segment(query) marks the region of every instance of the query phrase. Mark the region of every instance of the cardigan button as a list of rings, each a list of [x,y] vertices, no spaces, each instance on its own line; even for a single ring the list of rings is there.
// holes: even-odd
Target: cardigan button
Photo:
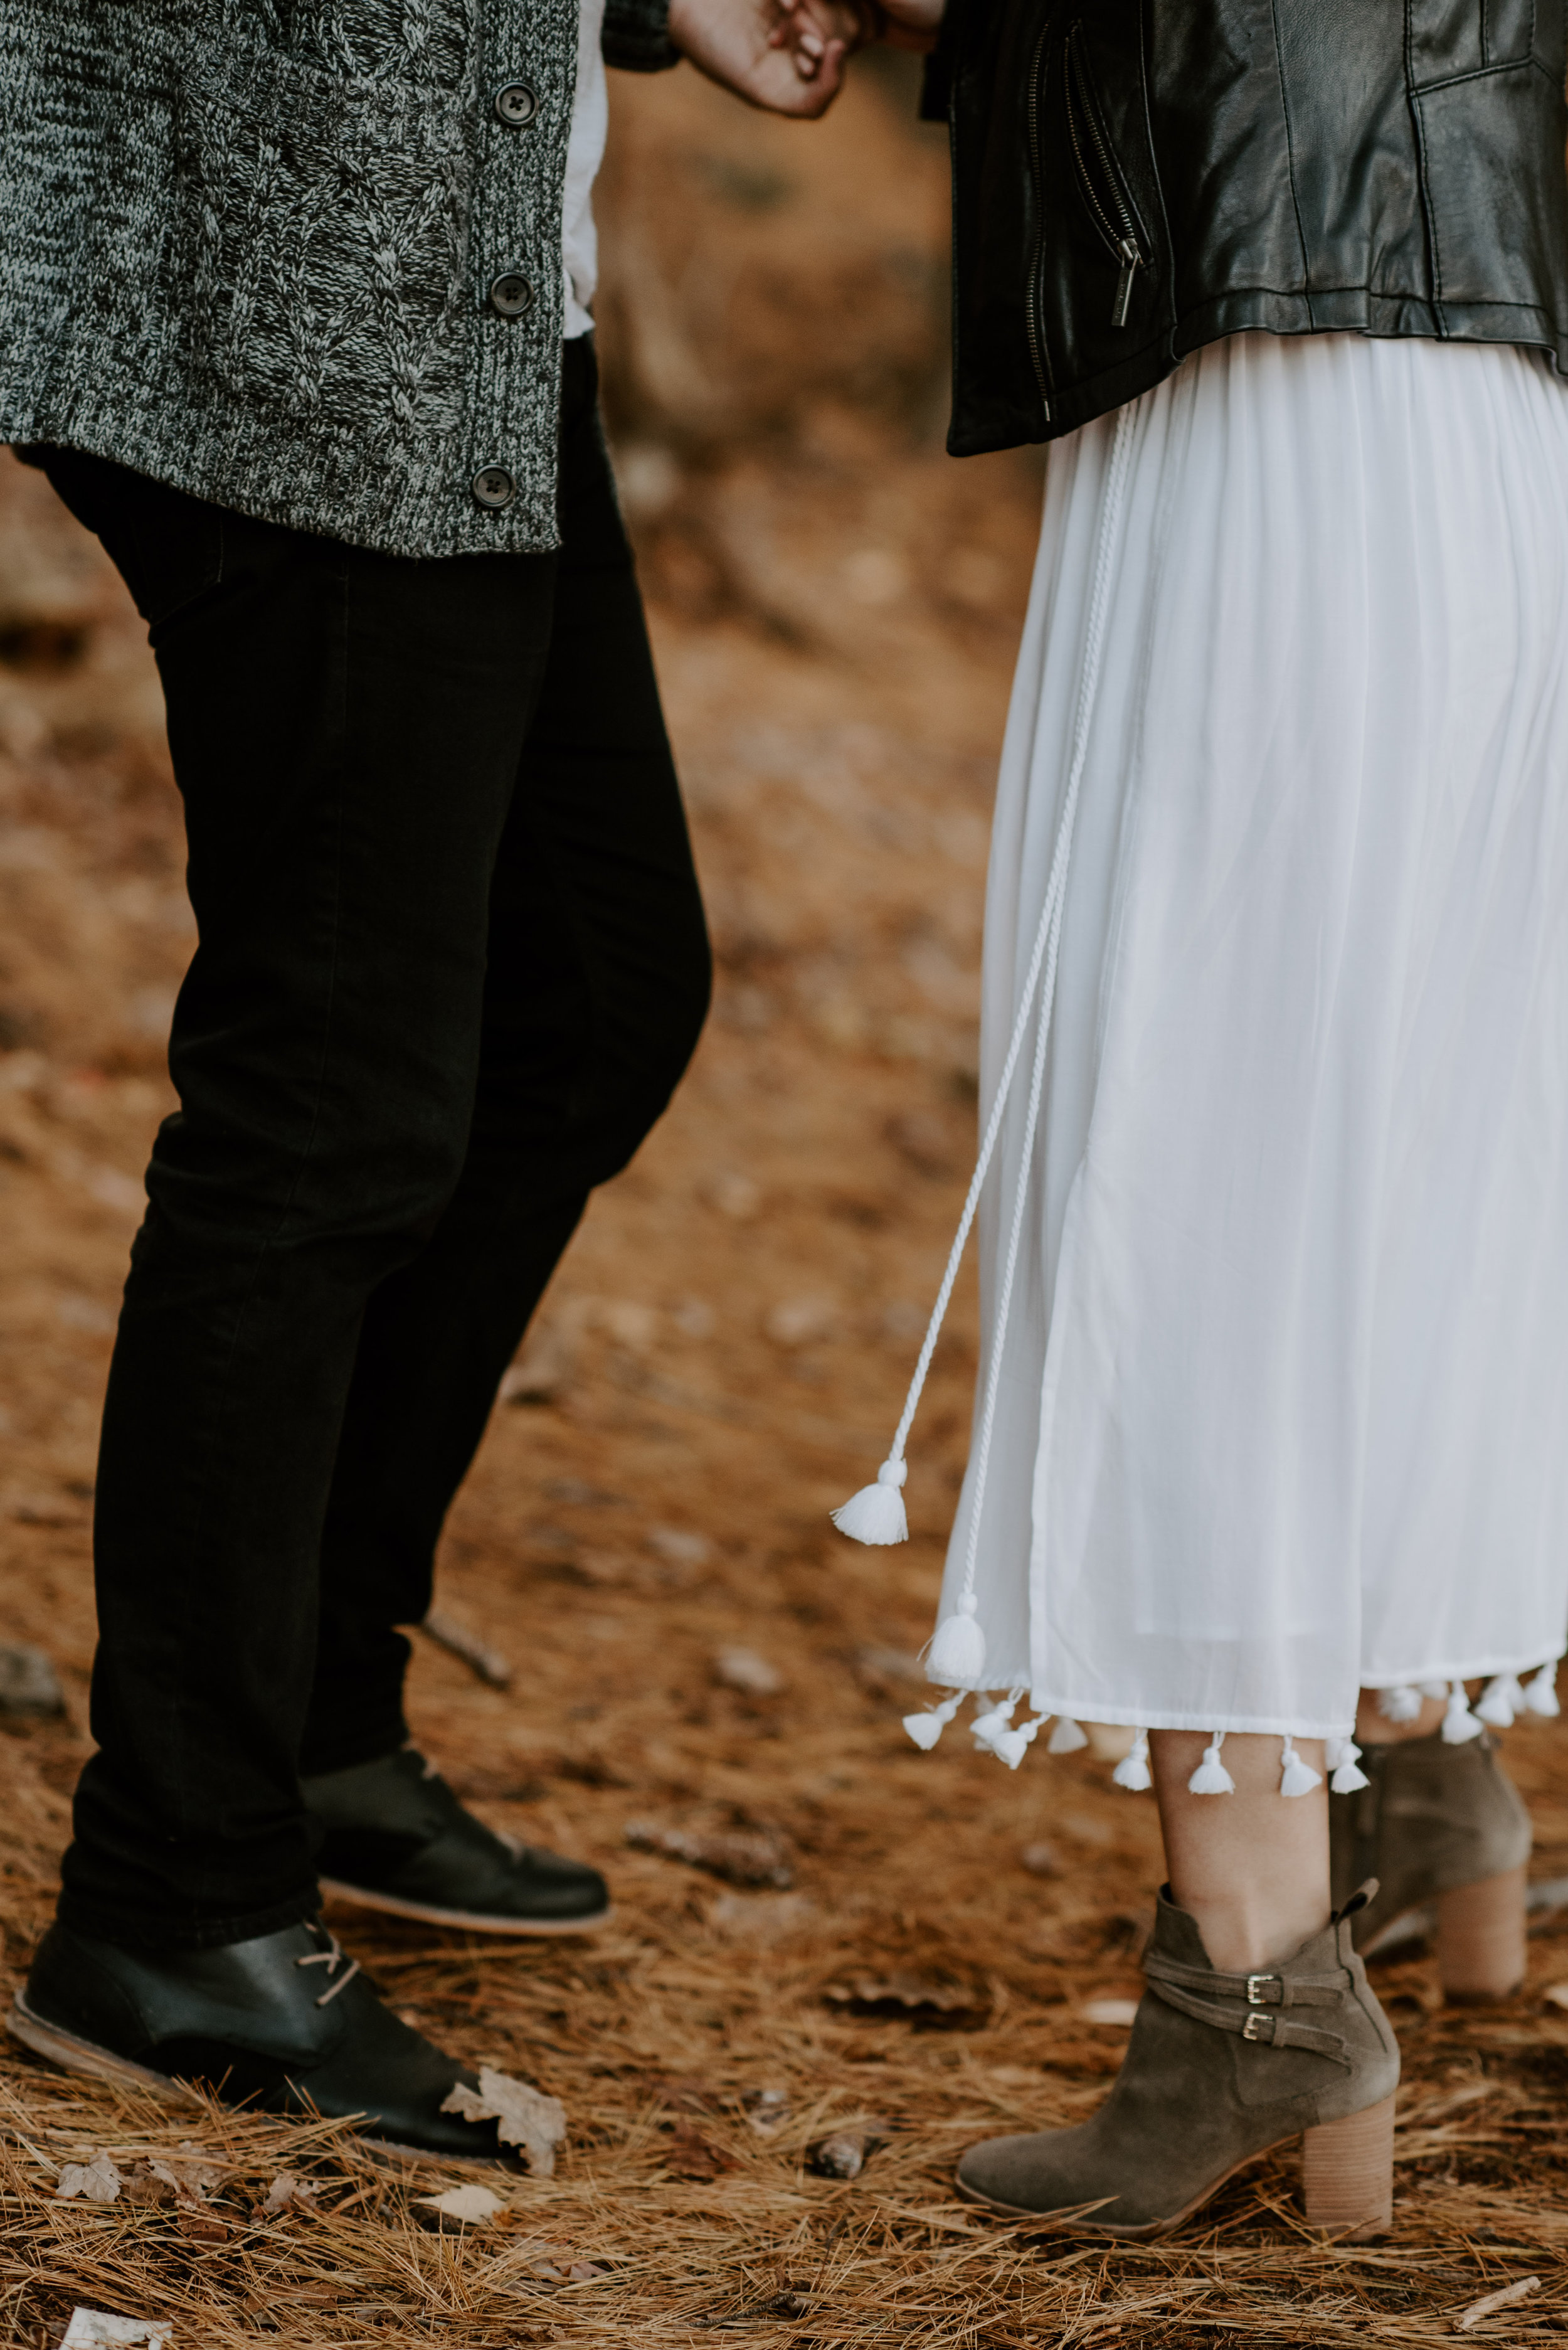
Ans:
[[[513,319],[522,317],[531,308],[535,297],[533,286],[524,276],[514,272],[506,272],[497,276],[488,288],[488,301],[493,311],[502,318]]]
[[[496,464],[481,468],[472,479],[472,489],[474,499],[483,507],[492,510],[503,509],[512,503],[516,494],[515,482],[511,473]]]
[[[507,127],[519,129],[532,125],[540,109],[537,96],[531,85],[519,81],[505,86],[497,92],[494,100],[494,111],[499,120]]]

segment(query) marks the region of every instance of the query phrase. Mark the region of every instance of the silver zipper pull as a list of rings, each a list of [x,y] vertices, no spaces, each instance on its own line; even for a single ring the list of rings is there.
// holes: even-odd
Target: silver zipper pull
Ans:
[[[1142,252],[1133,240],[1125,238],[1120,241],[1119,249],[1122,258],[1112,314],[1112,327],[1116,329],[1124,328],[1127,323],[1136,273],[1142,265]]]

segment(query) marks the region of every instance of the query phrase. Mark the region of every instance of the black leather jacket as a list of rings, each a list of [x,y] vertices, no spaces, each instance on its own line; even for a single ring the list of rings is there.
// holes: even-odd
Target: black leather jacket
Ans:
[[[1192,348],[1241,328],[1292,334],[1333,330],[1539,345],[1568,373],[1568,211],[1564,0],[952,0],[928,88],[927,111],[949,111],[953,140],[955,227],[955,401],[949,447],[959,455],[1054,438],[1152,387]]]

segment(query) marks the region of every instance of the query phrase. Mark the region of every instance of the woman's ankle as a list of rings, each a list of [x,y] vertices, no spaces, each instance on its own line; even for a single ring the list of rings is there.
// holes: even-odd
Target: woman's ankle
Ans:
[[[1281,1963],[1327,1924],[1331,1912],[1327,1798],[1323,1741],[1293,1741],[1296,1759],[1318,1778],[1304,1794],[1283,1794],[1283,1742],[1279,1737],[1233,1734],[1224,1740],[1222,1756],[1231,1793],[1195,1793],[1189,1783],[1203,1761],[1207,1742],[1200,1733],[1155,1732],[1149,1742],[1173,1900],[1195,1920],[1212,1965],[1222,1972],[1259,1972]]]
[[[1332,1914],[1327,1899],[1301,1901],[1289,1913],[1277,1902],[1238,1898],[1228,1893],[1216,1897],[1189,1891],[1183,1899],[1172,1886],[1172,1896],[1196,1923],[1206,1952],[1218,1972],[1238,1974],[1261,1973],[1280,1966],[1328,1925]]]

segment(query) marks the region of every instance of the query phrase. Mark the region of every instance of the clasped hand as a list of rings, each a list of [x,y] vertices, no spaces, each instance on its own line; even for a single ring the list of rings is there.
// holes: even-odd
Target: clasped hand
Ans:
[[[757,108],[805,120],[824,115],[842,87],[848,60],[855,51],[877,40],[920,51],[933,46],[944,0],[670,0],[670,40],[703,73]]]

